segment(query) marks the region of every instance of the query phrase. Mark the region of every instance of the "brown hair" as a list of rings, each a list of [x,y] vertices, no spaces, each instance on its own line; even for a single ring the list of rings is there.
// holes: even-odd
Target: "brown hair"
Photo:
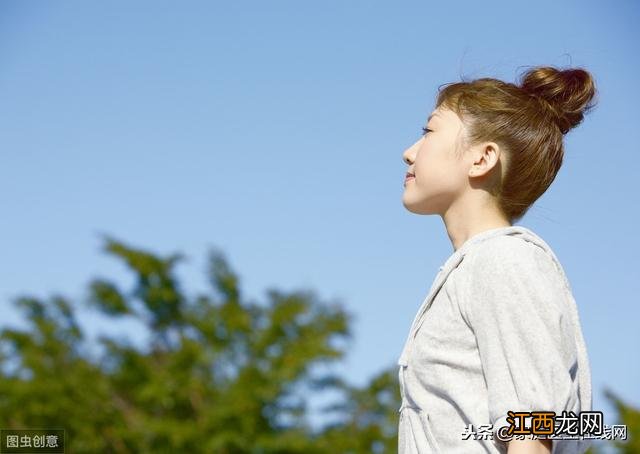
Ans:
[[[564,152],[562,136],[582,122],[585,113],[595,106],[594,98],[596,91],[594,80],[589,72],[581,68],[560,69],[546,66],[529,69],[521,76],[518,85],[491,78],[484,78],[440,85],[436,102],[436,108],[441,105],[455,112],[464,123],[467,134],[463,141],[470,146],[485,141],[494,141],[505,151],[504,169],[497,168],[502,174],[496,187],[492,188],[500,208],[512,223],[519,220],[552,183],[562,164]]]

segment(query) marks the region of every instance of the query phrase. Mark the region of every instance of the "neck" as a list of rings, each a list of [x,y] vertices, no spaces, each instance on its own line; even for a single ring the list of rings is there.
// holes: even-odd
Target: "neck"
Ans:
[[[463,201],[454,204],[441,216],[455,252],[464,242],[473,236],[486,230],[503,227],[511,226],[511,223],[496,205],[493,200],[480,200],[476,199],[467,203],[462,203]]]

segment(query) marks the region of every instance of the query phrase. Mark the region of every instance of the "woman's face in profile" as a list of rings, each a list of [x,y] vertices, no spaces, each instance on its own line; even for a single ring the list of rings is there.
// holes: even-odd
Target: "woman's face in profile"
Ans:
[[[462,192],[468,183],[468,167],[463,159],[458,158],[456,150],[464,133],[464,125],[456,113],[441,106],[433,111],[426,126],[428,130],[421,138],[403,153],[403,158],[408,164],[407,172],[415,176],[405,180],[405,186],[402,200],[405,207],[410,211],[417,214],[443,214]]]

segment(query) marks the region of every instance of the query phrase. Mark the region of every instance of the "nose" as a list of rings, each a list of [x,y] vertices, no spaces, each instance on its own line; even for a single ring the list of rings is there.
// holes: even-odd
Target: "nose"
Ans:
[[[410,147],[406,149],[403,153],[402,157],[404,162],[409,165],[412,165],[414,161],[415,157],[415,147],[416,143]]]

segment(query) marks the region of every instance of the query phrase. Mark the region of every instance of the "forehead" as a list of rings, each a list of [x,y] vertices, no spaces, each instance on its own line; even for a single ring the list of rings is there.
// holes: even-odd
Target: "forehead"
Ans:
[[[440,107],[431,112],[429,116],[427,122],[431,121],[432,119],[446,123],[457,120],[457,115],[451,111],[447,109],[442,109],[444,108]]]
[[[431,120],[433,119],[438,119],[438,118],[442,119],[442,115],[439,110],[434,110],[429,116],[427,120],[427,122],[433,121]]]

